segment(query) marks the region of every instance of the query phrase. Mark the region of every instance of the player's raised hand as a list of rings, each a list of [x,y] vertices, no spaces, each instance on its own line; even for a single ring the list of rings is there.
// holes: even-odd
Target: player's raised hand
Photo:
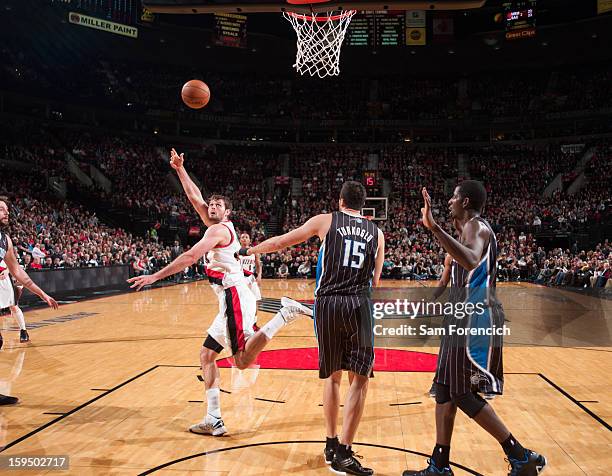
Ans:
[[[422,189],[422,194],[424,201],[424,207],[421,209],[423,225],[430,230],[434,228],[436,224],[432,214],[431,207],[431,198],[428,193],[424,186]]]
[[[128,283],[132,283],[131,288],[135,288],[137,292],[147,285],[150,285],[156,282],[158,280],[152,275],[143,275],[134,277],[127,280]]]
[[[50,307],[54,309],[58,309],[59,305],[55,299],[45,293],[41,297],[42,300]]]
[[[184,154],[182,153],[179,155],[173,147],[171,150],[170,163],[171,167],[176,170],[180,169],[183,165],[184,159]]]

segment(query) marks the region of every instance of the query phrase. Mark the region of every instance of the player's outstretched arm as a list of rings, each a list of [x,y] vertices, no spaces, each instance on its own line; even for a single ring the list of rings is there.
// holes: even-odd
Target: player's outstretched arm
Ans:
[[[227,242],[231,239],[229,230],[224,226],[220,224],[216,224],[208,228],[203,238],[189,250],[183,253],[179,256],[167,266],[155,273],[150,275],[143,275],[128,279],[127,282],[132,284],[131,288],[136,288],[137,291],[148,285],[172,275],[192,265],[209,251],[222,243]]]
[[[384,233],[379,228],[378,233],[378,247],[376,257],[374,273],[373,280],[373,286],[378,287],[380,283],[380,279],[383,267],[384,262],[385,246],[385,242]]]
[[[423,222],[424,226],[432,231],[444,249],[464,268],[469,271],[475,268],[479,262],[486,243],[489,237],[489,233],[487,227],[481,227],[480,222],[472,220],[465,224],[462,233],[464,240],[463,244],[444,231],[434,220],[431,210],[431,199],[426,189],[422,188],[422,193],[424,200],[424,206],[421,210],[423,218]]]
[[[11,239],[7,235],[8,245],[7,253],[4,259],[11,274],[22,284],[33,293],[40,297],[47,304],[54,309],[57,309],[59,305],[53,298],[48,295],[34,283],[27,273],[19,266],[14,253]]]
[[[312,237],[317,236],[323,239],[329,229],[331,222],[331,214],[322,214],[311,218],[300,227],[285,234],[266,240],[260,244],[247,250],[241,252],[249,255],[268,253],[278,251],[283,249],[306,241]]]
[[[187,196],[192,205],[207,227],[211,226],[215,223],[210,220],[208,214],[208,205],[204,200],[200,190],[188,174],[184,166],[184,155],[182,152],[179,156],[174,147],[171,151],[170,166],[176,170],[178,177]]]

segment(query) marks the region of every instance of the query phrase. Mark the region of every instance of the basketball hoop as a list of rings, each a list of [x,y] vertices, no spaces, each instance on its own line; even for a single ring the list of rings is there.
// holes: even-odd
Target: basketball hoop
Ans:
[[[308,74],[322,78],[339,75],[340,71],[339,64],[341,47],[348,27],[356,10],[345,10],[345,11],[318,13],[312,12],[308,15],[292,12],[283,12],[283,16],[291,23],[297,35],[297,46],[296,61],[293,66],[301,75]]]

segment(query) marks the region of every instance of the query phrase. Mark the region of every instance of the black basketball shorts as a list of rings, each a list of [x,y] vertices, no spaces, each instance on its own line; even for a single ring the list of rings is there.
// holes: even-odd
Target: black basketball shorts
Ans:
[[[373,377],[373,371],[374,359],[372,302],[368,297],[356,296],[333,295],[329,296],[318,296],[315,300],[314,312],[315,328],[318,343],[319,355],[319,378],[324,379],[339,370],[347,370],[366,377]]]

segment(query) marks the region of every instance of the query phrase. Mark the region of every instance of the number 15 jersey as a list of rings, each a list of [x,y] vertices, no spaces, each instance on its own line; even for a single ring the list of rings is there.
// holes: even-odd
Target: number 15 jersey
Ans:
[[[329,229],[320,247],[317,265],[315,297],[335,295],[369,295],[371,288],[378,246],[378,227],[372,222],[357,214],[342,211],[332,212],[332,221]]]

